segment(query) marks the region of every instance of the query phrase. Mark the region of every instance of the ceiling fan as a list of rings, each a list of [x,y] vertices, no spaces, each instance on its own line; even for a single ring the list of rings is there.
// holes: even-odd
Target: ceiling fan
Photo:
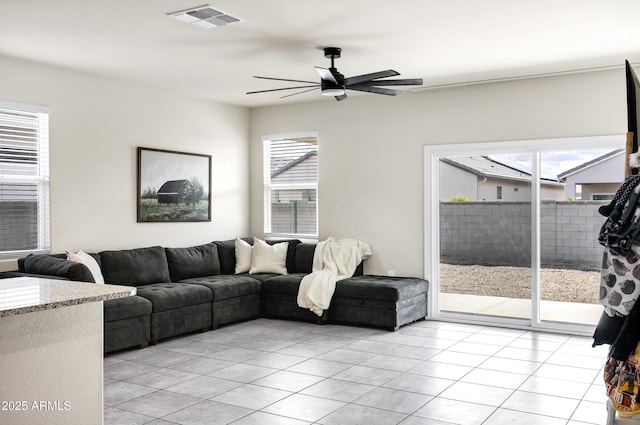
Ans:
[[[324,56],[331,59],[331,68],[314,67],[320,76],[320,82],[256,76],[255,78],[270,80],[300,83],[308,83],[309,85],[246,92],[251,94],[298,89],[305,89],[294,93],[280,97],[284,98],[308,92],[320,88],[322,95],[329,96],[334,96],[338,102],[347,98],[346,90],[351,90],[385,95],[394,96],[400,93],[400,90],[386,88],[381,86],[391,86],[422,85],[424,81],[420,78],[414,79],[396,79],[386,80],[382,78],[397,76],[401,75],[396,71],[392,70],[388,70],[355,76],[346,78],[334,67],[334,59],[341,57],[341,48],[333,47],[327,47],[323,49],[324,51]]]

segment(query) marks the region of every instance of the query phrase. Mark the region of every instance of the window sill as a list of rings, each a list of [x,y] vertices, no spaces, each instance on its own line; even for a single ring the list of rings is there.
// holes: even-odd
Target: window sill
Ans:
[[[265,240],[273,240],[292,239],[296,239],[300,240],[305,243],[318,243],[318,237],[313,235],[309,235],[287,234],[265,234],[264,237]]]

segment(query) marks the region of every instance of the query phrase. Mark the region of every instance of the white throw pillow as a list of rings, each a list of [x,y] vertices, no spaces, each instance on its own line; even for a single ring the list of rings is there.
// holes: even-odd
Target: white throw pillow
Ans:
[[[93,276],[95,283],[104,284],[104,279],[100,267],[95,259],[90,255],[80,250],[76,254],[67,251],[67,259],[71,261],[84,264],[89,270]]]
[[[235,253],[236,261],[235,272],[236,274],[248,272],[251,269],[253,248],[250,244],[239,238],[236,238],[235,243]]]
[[[264,241],[254,237],[253,256],[249,274],[260,273],[275,273],[284,275],[288,274],[286,267],[286,261],[288,246],[288,242],[283,242],[270,245]]]

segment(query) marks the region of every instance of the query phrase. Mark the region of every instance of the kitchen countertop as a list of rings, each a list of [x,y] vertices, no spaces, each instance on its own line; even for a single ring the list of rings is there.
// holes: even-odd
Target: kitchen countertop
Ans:
[[[136,287],[105,284],[100,284],[28,277],[19,277],[17,278],[0,279],[0,317],[4,317],[69,306],[131,296],[137,294]]]

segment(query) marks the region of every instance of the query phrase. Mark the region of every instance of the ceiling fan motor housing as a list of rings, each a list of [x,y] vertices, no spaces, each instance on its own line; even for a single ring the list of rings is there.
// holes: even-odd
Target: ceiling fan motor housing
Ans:
[[[336,81],[335,83],[330,80],[321,79],[321,91],[323,95],[328,96],[342,96],[345,92],[344,75],[338,72],[336,68],[333,67],[328,69],[334,77]]]

